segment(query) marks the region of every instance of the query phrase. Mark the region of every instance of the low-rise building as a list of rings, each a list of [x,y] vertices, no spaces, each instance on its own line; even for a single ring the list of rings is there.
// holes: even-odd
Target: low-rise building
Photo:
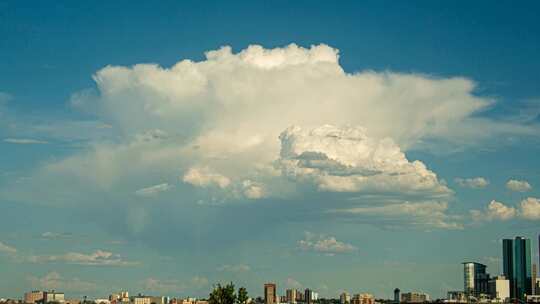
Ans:
[[[505,276],[498,276],[489,280],[488,287],[489,292],[489,296],[496,302],[502,302],[507,301],[510,297],[510,285],[509,280],[506,279]]]
[[[401,296],[401,302],[408,303],[422,303],[429,302],[430,298],[428,294],[420,292],[410,292],[406,293],[402,293]]]
[[[151,298],[147,296],[138,295],[140,296],[138,296],[133,297],[133,299],[132,304],[151,304]]]
[[[31,291],[24,294],[24,302],[32,304],[42,300],[44,292],[35,290],[36,291]]]
[[[355,294],[351,300],[351,304],[375,304],[375,300],[374,296],[368,293],[363,293],[359,294]]]
[[[464,291],[449,291],[447,294],[447,298],[445,302],[450,303],[466,303],[467,301],[466,295]]]
[[[53,290],[51,291],[47,291],[43,292],[43,297],[42,302],[45,303],[53,303],[55,302],[60,303],[64,303],[65,301],[65,297],[64,293],[56,292]]]
[[[286,302],[291,304],[295,304],[297,301],[297,290],[295,289],[287,289],[286,292]]]
[[[346,292],[343,292],[340,296],[340,304],[350,304],[351,300],[350,294]]]

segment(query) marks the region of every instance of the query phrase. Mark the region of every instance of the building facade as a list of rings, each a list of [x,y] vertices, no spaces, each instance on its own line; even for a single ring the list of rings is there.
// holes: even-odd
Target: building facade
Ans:
[[[275,283],[268,283],[264,284],[264,296],[265,304],[276,304],[277,302],[277,287]]]
[[[424,303],[429,301],[429,295],[419,292],[409,292],[407,293],[402,293],[401,296],[401,302],[408,303]]]
[[[49,291],[43,292],[43,300],[41,300],[45,303],[56,302],[62,303],[66,300],[65,299],[64,293],[55,292],[54,289],[53,291]]]
[[[400,290],[399,288],[395,288],[394,291],[394,303],[400,303]]]
[[[368,293],[363,293],[359,294],[355,294],[351,300],[351,304],[375,304],[375,300],[374,296]]]
[[[313,291],[310,289],[305,289],[304,294],[304,302],[308,304],[309,304],[313,303]]]
[[[452,303],[465,303],[467,302],[467,298],[465,292],[461,291],[448,291],[447,294],[447,302]]]
[[[133,299],[133,304],[151,304],[151,298],[146,296],[135,296]]]
[[[530,240],[522,237],[516,237],[514,240],[508,239],[503,240],[503,273],[510,283],[510,296],[512,299],[517,298],[521,300],[525,300],[526,294],[532,294],[532,280],[531,253]]]
[[[478,298],[481,294],[488,294],[488,287],[489,275],[486,271],[486,266],[482,264],[474,262],[463,262],[464,268],[464,292],[468,297],[473,296]]]
[[[340,304],[350,304],[351,300],[350,294],[346,292],[344,292],[340,294]]]
[[[297,294],[297,290],[295,289],[287,289],[286,292],[286,298],[288,303],[292,303],[292,304],[296,303]]]
[[[508,280],[503,276],[498,276],[491,279],[490,280],[488,286],[489,284],[489,294],[491,298],[497,302],[504,302],[510,299],[510,285],[509,280]]]
[[[27,303],[35,303],[42,300],[43,298],[43,291],[31,291],[24,294],[24,302]]]
[[[532,292],[532,282],[531,250],[531,244],[530,240],[522,237],[516,237],[514,240],[514,267],[515,297],[525,301],[526,295],[530,295]]]

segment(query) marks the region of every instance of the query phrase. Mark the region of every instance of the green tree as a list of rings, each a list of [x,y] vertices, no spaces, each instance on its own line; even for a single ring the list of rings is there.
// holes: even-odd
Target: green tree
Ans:
[[[235,288],[233,283],[232,282],[224,286],[220,284],[214,285],[214,287],[213,291],[209,294],[209,304],[235,304],[236,300]]]
[[[240,287],[238,290],[237,303],[240,304],[247,304],[248,298],[249,300],[247,289],[243,287]]]

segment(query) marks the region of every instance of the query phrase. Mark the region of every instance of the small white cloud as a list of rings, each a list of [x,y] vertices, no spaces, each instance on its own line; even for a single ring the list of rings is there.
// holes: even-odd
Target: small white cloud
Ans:
[[[331,236],[321,235],[317,235],[306,231],[304,240],[298,241],[298,244],[301,249],[308,251],[313,251],[332,255],[338,253],[349,253],[357,250],[357,248],[350,244],[339,241],[335,237]]]
[[[528,182],[524,180],[520,180],[510,179],[506,184],[507,189],[517,192],[524,192],[528,191],[532,189],[532,187]]]
[[[237,265],[223,265],[217,268],[218,271],[223,272],[246,272],[250,271],[250,266],[243,264],[239,264]]]
[[[216,186],[223,189],[229,186],[231,182],[229,178],[214,171],[207,167],[198,168],[194,167],[188,170],[183,177],[182,180],[187,183],[200,187]]]
[[[136,195],[143,196],[150,196],[163,192],[170,190],[174,186],[167,184],[169,183],[164,183],[156,185],[149,187],[143,188],[136,191],[135,192]]]
[[[530,220],[539,220],[540,218],[540,199],[532,197],[528,197],[528,198],[523,200],[520,205],[521,209],[520,214],[523,218]]]
[[[24,138],[7,138],[3,140],[3,141],[7,143],[18,144],[48,144],[49,142],[41,140],[32,139]]]
[[[514,207],[510,207],[498,201],[492,200],[488,205],[484,211],[474,210],[470,211],[471,215],[475,221],[485,221],[500,220],[504,221],[512,219],[517,215],[517,211]]]
[[[6,254],[13,255],[17,253],[17,249],[14,247],[8,245],[2,242],[0,242],[0,253],[4,253]]]
[[[455,182],[462,187],[465,187],[475,189],[479,189],[484,188],[489,185],[489,180],[488,180],[483,177],[476,177],[472,178],[455,178]]]

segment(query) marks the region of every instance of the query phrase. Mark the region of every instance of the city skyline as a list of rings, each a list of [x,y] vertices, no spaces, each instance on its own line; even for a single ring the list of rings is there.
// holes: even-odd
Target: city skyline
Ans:
[[[231,2],[169,1],[146,3],[136,1],[48,2],[0,0],[0,271],[0,297],[21,297],[26,291],[56,289],[71,295],[93,297],[123,290],[152,294],[205,297],[214,283],[232,281],[260,294],[265,283],[277,283],[279,296],[286,296],[286,289],[311,290],[320,298],[337,297],[346,289],[362,304],[374,297],[393,299],[394,291],[428,293],[433,299],[446,298],[448,291],[464,291],[465,262],[474,262],[469,274],[482,273],[482,264],[492,277],[504,274],[525,287],[534,263],[540,268],[540,86],[540,29],[537,13],[540,3],[527,0],[518,5],[488,1],[435,3],[430,1],[333,2],[327,1],[235,1]],[[472,278],[468,293],[480,293]],[[490,281],[475,279],[485,292]],[[517,247],[516,235],[530,240]],[[521,256],[527,250],[531,252],[529,261]]]

